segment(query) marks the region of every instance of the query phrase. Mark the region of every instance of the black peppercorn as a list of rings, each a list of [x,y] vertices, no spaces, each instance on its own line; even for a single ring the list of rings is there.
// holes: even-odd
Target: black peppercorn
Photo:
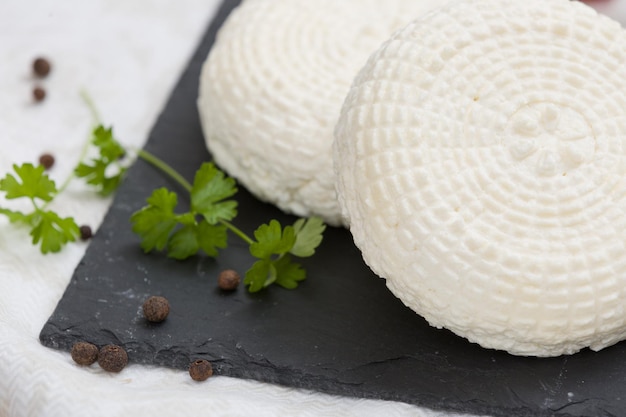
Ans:
[[[228,269],[221,272],[218,277],[218,284],[219,288],[223,290],[230,291],[235,290],[238,286],[240,282],[240,275],[236,271],[231,269]]]
[[[203,359],[199,359],[191,363],[189,367],[189,373],[192,379],[196,381],[203,381],[207,379],[213,375],[213,371],[211,363],[208,361]]]
[[[46,154],[42,154],[39,158],[39,164],[43,166],[46,170],[50,169],[54,164],[55,160],[54,156],[48,153],[44,153]]]
[[[98,358],[98,363],[103,370],[110,372],[120,372],[128,363],[128,357],[126,351],[122,347],[115,345],[106,345],[99,351]]]
[[[80,235],[80,239],[84,241],[90,239],[93,235],[91,227],[87,225],[83,225],[79,227]]]
[[[45,58],[41,57],[37,57],[33,62],[33,70],[36,75],[40,77],[45,77],[50,73],[51,69],[51,65],[49,61]]]
[[[46,90],[41,87],[35,87],[32,92],[34,100],[37,102],[40,102],[44,100],[46,96]]]
[[[144,315],[147,320],[151,322],[160,322],[164,321],[167,317],[169,313],[170,308],[168,300],[164,297],[160,296],[150,296],[144,303],[142,307]]]
[[[84,342],[77,342],[72,346],[71,353],[71,357],[76,363],[80,365],[87,366],[91,365],[97,361],[98,357],[98,347],[90,343]]]

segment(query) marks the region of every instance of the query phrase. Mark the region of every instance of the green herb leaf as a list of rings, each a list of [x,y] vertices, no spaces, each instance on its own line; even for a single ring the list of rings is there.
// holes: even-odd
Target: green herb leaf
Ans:
[[[13,199],[25,197],[32,199],[39,199],[47,202],[52,200],[57,191],[55,183],[44,172],[44,167],[40,165],[35,167],[32,163],[25,163],[19,166],[14,163],[13,168],[19,179],[10,173],[0,180],[0,190],[6,192],[6,199]]]
[[[210,225],[205,221],[201,221],[198,226],[197,233],[198,242],[201,249],[209,256],[214,257],[218,255],[218,249],[226,248],[228,244],[227,239],[227,230],[225,226],[221,225]]]
[[[268,258],[272,255],[281,255],[290,251],[295,243],[296,240],[294,228],[291,226],[286,226],[283,231],[279,222],[274,219],[268,224],[264,224],[260,226],[255,230],[254,235],[257,241],[250,245],[250,253],[254,256],[261,259]]]
[[[154,249],[161,250],[167,246],[170,235],[176,226],[178,222],[177,216],[174,211],[178,201],[176,194],[164,188],[160,188],[153,191],[152,195],[147,200],[148,205],[136,212],[131,216],[132,230],[141,237],[141,246],[145,252],[149,252]]]
[[[227,245],[227,238],[226,227],[219,225],[210,225],[204,220],[199,223],[187,225],[176,231],[170,238],[168,248],[168,256],[177,259],[182,260],[197,254],[198,250],[202,249],[209,256],[217,256],[218,252],[218,248],[225,248]]]
[[[195,225],[188,225],[181,228],[174,233],[172,235],[169,239],[168,246],[168,256],[175,259],[182,260],[197,254],[199,247],[199,243],[197,237]]]
[[[300,257],[310,257],[315,253],[315,249],[319,246],[323,239],[323,232],[325,231],[326,227],[322,219],[315,217],[307,219],[299,219],[294,223],[293,227],[296,235],[296,239],[294,244],[290,251],[291,254]]]
[[[270,279],[271,281],[270,270],[273,266],[271,261],[268,259],[263,259],[255,262],[252,266],[245,274],[244,283],[248,287],[248,291],[252,293],[257,292],[271,284]]]
[[[247,271],[244,283],[249,286],[249,292],[255,292],[275,283],[285,288],[292,289],[297,287],[299,282],[306,278],[306,272],[299,263],[292,262],[291,253],[301,256],[309,256],[313,254],[316,247],[320,244],[325,226],[320,219],[313,218],[308,221],[299,220],[292,226],[281,227],[280,223],[276,220],[272,220],[267,224],[261,225],[254,233],[256,241],[251,244],[249,248],[251,254],[260,259]]]
[[[114,138],[112,128],[105,128],[101,125],[98,125],[93,131],[92,144],[99,148],[100,156],[104,161],[115,161],[125,155],[125,151],[118,141]]]
[[[298,283],[306,278],[306,272],[300,264],[292,262],[290,255],[285,255],[274,262],[274,266],[276,270],[276,284],[288,289],[295,289],[298,285]]]
[[[177,194],[161,188],[154,191],[147,201],[148,205],[131,215],[132,230],[142,238],[141,246],[146,253],[154,249],[161,250],[167,248],[168,257],[181,260],[194,255],[201,249],[209,256],[217,256],[219,248],[225,248],[227,244],[227,234],[225,225],[210,225],[203,219],[198,222],[193,211],[177,215],[174,211],[178,202]],[[176,231],[177,225],[183,226]]]
[[[191,201],[192,211],[196,212],[202,215],[209,224],[216,224],[222,220],[228,221],[236,217],[237,213],[236,209],[237,205],[236,201],[232,200],[222,201],[225,199],[234,195],[237,191],[235,180],[226,176],[211,163],[204,163],[196,173],[191,192]]]
[[[35,245],[41,242],[41,252],[45,254],[51,252],[59,252],[64,245],[71,241],[75,241],[80,233],[80,229],[72,217],[62,218],[52,211],[40,211],[37,215],[38,219],[35,225],[31,231],[32,241]]]
[[[254,263],[252,267],[247,271],[244,280],[244,284],[248,286],[249,292],[257,292],[266,287],[274,283],[288,289],[295,289],[302,280],[306,279],[306,272],[301,265],[291,261],[291,255],[287,254],[274,260],[268,258],[262,259]]]
[[[6,215],[11,223],[20,223],[28,225],[32,225],[34,217],[36,213],[27,214],[17,211],[10,210],[5,208],[0,208],[0,214]]]
[[[99,148],[99,157],[91,159],[90,163],[81,163],[76,167],[75,172],[76,176],[80,178],[85,178],[88,184],[95,186],[100,194],[106,196],[114,192],[119,186],[122,181],[127,169],[118,163],[119,158],[125,154],[124,148],[114,139],[111,128],[107,129],[100,125],[93,130],[92,144]]]
[[[119,186],[127,169],[126,168],[118,167],[118,172],[114,175],[108,176],[107,173],[111,164],[99,159],[92,159],[92,166],[85,163],[81,163],[75,168],[75,173],[78,177],[86,179],[87,183],[96,187],[101,195],[107,196],[113,193]]]

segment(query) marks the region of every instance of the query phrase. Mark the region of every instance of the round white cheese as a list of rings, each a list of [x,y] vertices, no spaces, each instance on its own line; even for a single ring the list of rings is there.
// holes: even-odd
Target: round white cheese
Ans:
[[[435,327],[444,327],[485,347],[504,350],[517,355],[553,356],[573,353],[587,346],[596,351],[626,338],[626,33],[620,25],[579,2],[564,0],[477,0],[455,3],[405,27],[375,53],[359,74],[345,103],[337,128],[334,152],[340,202],[355,240],[369,266],[386,280],[392,292]]]
[[[302,216],[318,215],[331,225],[341,224],[340,210],[337,204],[332,164],[333,131],[344,99],[356,74],[370,56],[391,34],[428,10],[443,4],[440,0],[246,0],[229,17],[222,28],[202,70],[198,103],[201,120],[208,147],[217,164],[262,200],[273,203],[284,210]]]

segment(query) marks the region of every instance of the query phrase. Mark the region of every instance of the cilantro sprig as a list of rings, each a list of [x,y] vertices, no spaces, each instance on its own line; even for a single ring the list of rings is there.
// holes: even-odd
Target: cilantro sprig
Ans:
[[[178,198],[176,193],[165,188],[156,189],[147,200],[147,205],[131,215],[132,230],[141,238],[141,246],[146,253],[155,250],[165,250],[170,258],[185,259],[201,251],[210,256],[217,256],[219,250],[227,246],[227,231],[232,232],[248,244],[251,255],[258,259],[246,273],[244,281],[250,292],[256,292],[274,283],[289,289],[297,288],[299,282],[306,278],[306,272],[299,263],[293,262],[293,257],[311,257],[322,240],[325,225],[319,218],[301,219],[283,228],[276,219],[255,229],[254,240],[230,222],[237,216],[237,202],[229,198],[236,194],[237,188],[234,179],[228,177],[212,163],[204,163],[196,173],[192,185],[179,175],[174,178],[189,193],[190,207],[189,211],[177,212]],[[163,161],[141,150],[138,156],[167,172],[171,170]]]
[[[83,148],[79,162],[72,172],[59,187],[45,172],[45,168],[41,165],[36,166],[31,163],[24,163],[20,165],[13,165],[13,173],[8,173],[0,181],[0,191],[4,191],[6,200],[23,199],[30,200],[32,209],[26,212],[0,207],[0,213],[8,218],[11,223],[24,225],[29,227],[33,245],[40,245],[40,250],[43,254],[59,252],[67,244],[76,240],[80,233],[80,229],[73,217],[63,217],[54,211],[47,209],[49,205],[69,184],[75,177],[82,178],[100,194],[106,196],[112,194],[121,183],[127,169],[120,161],[126,152],[122,145],[114,138],[112,128],[106,128],[99,124],[92,132],[91,138]],[[91,148],[98,154],[88,162],[82,160]]]
[[[228,244],[228,233],[234,234],[248,245],[250,254],[257,259],[245,274],[244,282],[250,292],[256,292],[274,284],[290,289],[296,288],[306,277],[306,270],[293,259],[311,257],[322,241],[326,226],[320,218],[299,219],[292,225],[284,226],[274,219],[260,226],[249,236],[233,224],[237,214],[237,201],[233,199],[238,191],[235,180],[227,176],[212,163],[202,163],[191,183],[164,161],[145,150],[137,150],[136,155],[176,181],[189,195],[188,210],[179,210],[179,197],[177,193],[162,187],[153,191],[146,201],[146,205],[131,216],[132,230],[139,236],[144,252],[165,251],[168,257],[183,260],[200,252],[215,258]],[[68,243],[76,240],[81,232],[73,217],[63,217],[47,208],[55,197],[65,189],[73,178],[81,178],[103,196],[108,196],[115,192],[125,177],[128,167],[122,160],[128,152],[114,136],[112,128],[103,127],[91,98],[81,93],[97,124],[81,154],[77,166],[60,187],[46,174],[44,166],[27,163],[13,166],[13,171],[0,180],[0,190],[7,200],[24,199],[30,201],[31,210],[26,212],[0,207],[0,215],[6,216],[11,223],[24,225],[29,227],[33,245],[39,245],[42,253],[58,252]],[[96,155],[85,162],[89,149]]]
[[[58,192],[55,182],[44,172],[44,166],[35,166],[29,162],[21,165],[13,165],[13,173],[9,173],[0,180],[0,191],[4,191],[6,200],[21,199],[26,199],[30,201],[33,210],[26,213],[5,208],[0,208],[0,214],[6,215],[11,223],[21,224],[30,228],[30,234],[34,245],[40,245],[41,253],[59,252],[66,243],[76,240],[80,233],[79,227],[72,217],[63,218],[53,211],[46,209],[48,203],[50,203]]]

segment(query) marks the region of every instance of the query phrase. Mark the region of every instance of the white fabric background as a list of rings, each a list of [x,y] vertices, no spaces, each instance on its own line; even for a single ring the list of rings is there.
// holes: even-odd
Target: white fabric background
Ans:
[[[219,4],[219,0],[61,0],[3,0],[0,5],[0,177],[9,171],[13,163],[36,162],[42,152],[52,152],[58,159],[50,175],[60,183],[71,171],[88,136],[92,120],[79,95],[79,89],[86,89],[93,98],[105,122],[113,125],[115,133],[126,146],[142,146],[165,101]],[[68,354],[41,347],[38,338],[39,331],[56,306],[86,248],[86,243],[69,245],[61,254],[43,256],[30,242],[26,230],[10,226],[3,216],[0,220],[0,417],[43,416],[202,416],[406,416],[429,417],[447,415],[399,403],[342,398],[224,377],[215,377],[203,383],[194,383],[185,372],[134,365],[117,374],[104,373],[96,365],[85,369],[75,365]],[[79,224],[99,226],[111,200],[99,198],[75,180],[51,207],[67,216],[74,216]],[[39,81],[31,76],[31,61],[38,55],[48,56],[55,66],[49,78]],[[626,22],[626,0],[596,1],[590,3]],[[42,104],[33,104],[31,97],[32,87],[39,82],[49,94]],[[14,203],[0,199],[0,206],[20,207]]]

